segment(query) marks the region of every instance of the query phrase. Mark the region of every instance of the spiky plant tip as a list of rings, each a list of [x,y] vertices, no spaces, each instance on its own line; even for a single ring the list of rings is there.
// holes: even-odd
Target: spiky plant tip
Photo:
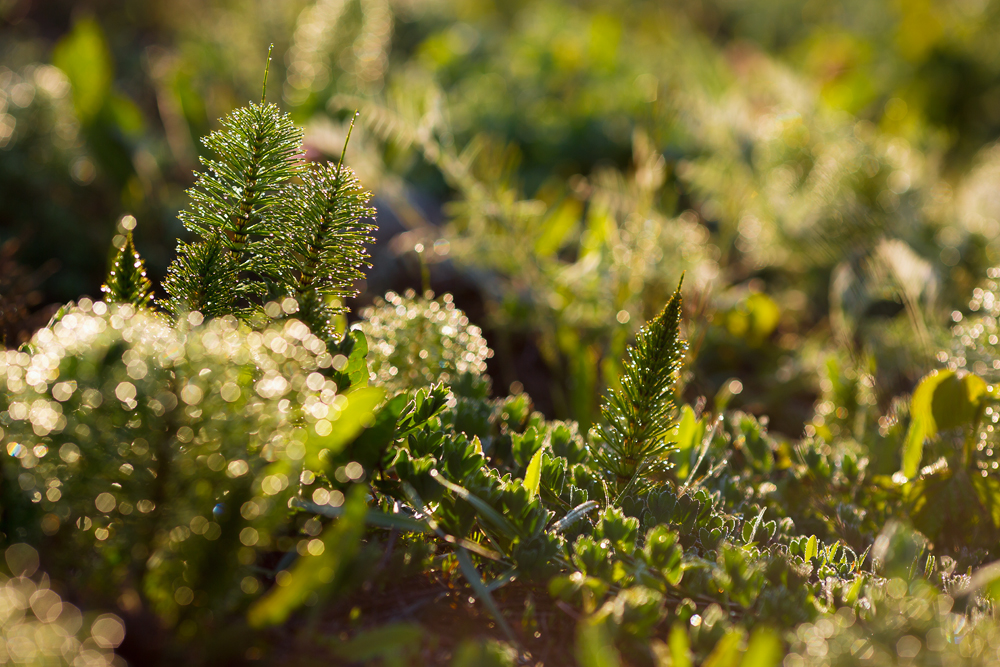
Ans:
[[[682,308],[681,283],[658,316],[642,327],[627,351],[620,386],[609,391],[601,408],[602,422],[597,431],[601,442],[594,456],[620,484],[625,484],[648,469],[651,464],[666,465],[663,456],[671,449],[667,437],[674,424],[674,386],[688,346],[679,333]]]
[[[238,288],[230,312],[252,312],[256,297],[267,291],[262,267],[270,258],[260,256],[266,251],[264,221],[270,210],[283,200],[285,185],[303,170],[302,129],[296,126],[290,116],[275,105],[266,103],[263,93],[260,105],[253,102],[235,110],[221,121],[222,127],[202,140],[212,154],[212,159],[202,158],[203,171],[196,174],[196,182],[187,192],[192,203],[178,215],[186,229],[196,234],[204,245],[182,257],[180,252],[170,275],[175,277],[168,292],[175,308],[205,301],[205,293]],[[204,261],[218,256],[213,244],[217,244],[230,256],[233,266],[207,267]],[[225,284],[210,284],[206,282],[231,275],[231,268],[239,279]],[[187,274],[189,268],[176,262],[201,264],[198,274]]]
[[[329,305],[331,300],[351,297],[357,295],[356,282],[364,277],[364,269],[369,267],[367,246],[374,242],[374,209],[369,206],[372,195],[363,188],[353,170],[341,164],[317,165],[303,172],[300,184],[287,186],[285,201],[268,216],[268,239],[261,247],[261,270],[301,304],[316,304],[315,308],[307,309],[316,319],[308,324],[316,333],[329,328],[324,319],[340,314],[344,310]]]
[[[205,170],[197,175],[197,182],[188,192],[193,204],[179,215],[186,228],[204,238],[222,231],[227,247],[241,265],[250,261],[253,241],[259,240],[264,212],[279,198],[281,187],[301,171],[302,141],[303,131],[295,125],[290,116],[273,104],[250,102],[247,106],[236,109],[222,120],[222,128],[203,138],[203,144],[213,153],[214,159],[201,158]]]
[[[152,307],[154,301],[151,282],[147,277],[144,262],[135,248],[131,231],[127,231],[124,242],[115,257],[105,283],[101,288],[108,303],[128,303],[140,307],[148,308]]]

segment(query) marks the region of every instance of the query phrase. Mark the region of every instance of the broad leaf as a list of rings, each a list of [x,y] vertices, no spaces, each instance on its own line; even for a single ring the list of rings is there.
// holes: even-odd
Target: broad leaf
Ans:
[[[528,465],[524,478],[524,487],[529,491],[529,497],[533,499],[538,492],[540,483],[541,467],[541,461],[543,453],[543,449],[539,448],[532,457]]]

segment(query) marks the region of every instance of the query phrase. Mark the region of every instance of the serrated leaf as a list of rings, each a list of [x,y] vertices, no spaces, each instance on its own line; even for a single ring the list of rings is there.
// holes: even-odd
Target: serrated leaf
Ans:
[[[431,477],[440,484],[474,506],[479,512],[482,517],[486,519],[501,531],[508,540],[519,536],[519,532],[509,520],[487,503],[462,487],[447,480],[436,470],[431,470]]]

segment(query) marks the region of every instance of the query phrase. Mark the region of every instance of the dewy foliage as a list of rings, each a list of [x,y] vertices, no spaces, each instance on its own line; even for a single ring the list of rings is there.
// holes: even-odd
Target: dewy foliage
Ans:
[[[124,245],[116,255],[106,282],[102,287],[102,291],[106,296],[107,301],[111,303],[127,303],[143,307],[151,307],[153,300],[152,283],[147,277],[144,262],[139,255],[134,246],[132,232],[128,231],[125,236]]]
[[[242,299],[263,297],[267,292],[261,273],[261,246],[263,239],[263,220],[279,198],[280,189],[300,170],[302,133],[286,114],[273,105],[262,102],[237,110],[224,120],[222,129],[212,133],[203,142],[216,159],[201,158],[205,170],[197,175],[196,184],[187,191],[192,203],[179,215],[185,227],[200,238],[195,243],[182,245],[179,253],[182,259],[173,265],[164,286],[170,296],[168,307],[175,313],[196,309],[217,315],[232,309],[232,305]],[[233,285],[232,276],[251,273]]]
[[[345,164],[308,166],[301,162],[300,132],[277,107],[261,103],[234,112],[207,142],[217,157],[207,161],[182,218],[199,239],[181,246],[165,285],[169,316],[158,313],[129,236],[106,283],[111,305],[86,299],[65,308],[22,349],[0,352],[0,430],[3,446],[0,524],[10,579],[0,579],[1,646],[23,662],[44,658],[63,665],[93,643],[90,661],[108,663],[115,647],[163,646],[160,663],[220,664],[258,657],[282,663],[289,646],[347,661],[408,664],[427,654],[450,665],[553,663],[552,655],[584,665],[800,665],[895,664],[919,657],[927,664],[991,664],[1000,641],[994,606],[1000,591],[1000,555],[1000,492],[992,443],[997,392],[958,370],[974,354],[996,359],[995,349],[967,344],[952,369],[925,380],[911,402],[910,437],[897,418],[871,447],[903,451],[904,476],[875,468],[856,443],[809,438],[792,444],[768,434],[765,421],[739,412],[676,404],[683,356],[681,286],[629,346],[619,382],[606,393],[600,426],[584,434],[577,423],[547,420],[524,393],[491,399],[485,340],[448,296],[386,295],[351,332],[336,331],[333,318],[365,265],[370,196]],[[834,361],[829,364],[831,419],[853,398]],[[468,627],[424,627],[411,620],[419,608],[462,616]],[[77,610],[47,587],[55,581],[91,615],[89,638]],[[973,326],[979,337],[996,328],[996,313]],[[401,601],[385,619],[385,599]],[[40,554],[46,573],[33,579]]]
[[[267,237],[260,250],[260,272],[276,280],[299,304],[301,318],[315,331],[324,331],[333,315],[343,312],[343,307],[332,307],[330,303],[355,294],[354,281],[364,277],[362,269],[367,267],[365,245],[372,242],[371,233],[374,227],[366,221],[374,215],[374,209],[367,206],[371,196],[361,185],[353,170],[343,165],[343,154],[338,165],[316,165],[301,173],[301,184],[293,184],[285,192],[281,202],[265,222]]]
[[[375,211],[367,206],[371,196],[361,185],[351,169],[343,164],[309,166],[303,162],[302,132],[283,111],[263,100],[236,110],[203,142],[215,157],[200,160],[205,169],[188,192],[192,203],[179,215],[186,229],[196,234],[198,241],[181,244],[164,286],[169,296],[166,306],[175,316],[195,309],[212,316],[235,312],[243,317],[251,316],[266,299],[287,296],[296,300],[304,321],[315,331],[333,340],[330,319],[341,310],[330,301],[356,294],[353,284],[367,265],[365,245],[371,242],[372,223],[366,221]]]
[[[640,330],[634,343],[628,348],[619,387],[610,390],[601,409],[603,422],[599,428],[602,445],[593,452],[598,462],[614,474],[619,484],[626,484],[636,475],[659,463],[671,445],[667,438],[675,423],[673,418],[676,409],[673,390],[687,346],[680,334],[682,307],[681,284],[659,315]]]

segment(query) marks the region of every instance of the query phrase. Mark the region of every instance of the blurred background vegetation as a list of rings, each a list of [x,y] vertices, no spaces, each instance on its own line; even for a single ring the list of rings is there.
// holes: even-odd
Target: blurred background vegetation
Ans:
[[[687,397],[769,416],[773,432],[859,439],[927,370],[947,360],[945,337],[977,284],[1000,258],[1000,46],[1000,3],[987,0],[742,1],[390,0],[0,0],[0,326],[9,347],[47,320],[54,304],[98,293],[114,246],[123,244],[121,218],[136,216],[135,243],[158,284],[184,231],[175,217],[203,149],[199,141],[231,109],[259,96],[268,44],[276,45],[267,94],[307,127],[306,144],[311,157],[339,157],[353,111],[361,114],[347,157],[376,197],[380,230],[355,312],[389,290],[452,292],[497,353],[487,362],[498,394],[523,387],[550,418],[577,418],[583,431],[594,420],[601,388],[616,376],[625,345],[641,323],[657,313],[684,270],[692,360],[685,380]]]

